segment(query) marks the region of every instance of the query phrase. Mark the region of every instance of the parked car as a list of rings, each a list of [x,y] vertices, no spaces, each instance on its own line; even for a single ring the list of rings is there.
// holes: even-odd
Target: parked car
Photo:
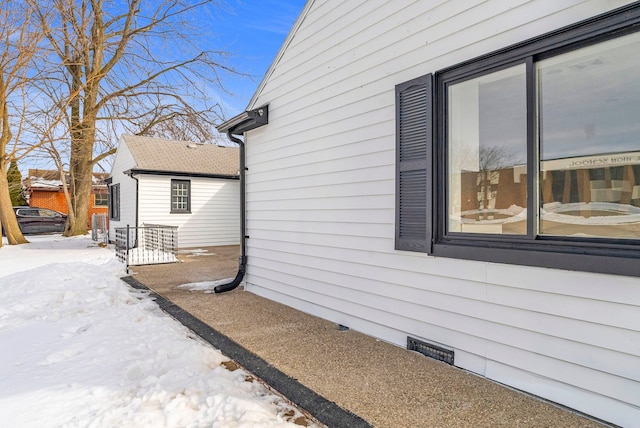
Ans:
[[[63,232],[65,227],[67,216],[56,211],[44,208],[30,207],[27,206],[23,207],[13,207],[20,228],[23,234],[55,233],[59,233]]]

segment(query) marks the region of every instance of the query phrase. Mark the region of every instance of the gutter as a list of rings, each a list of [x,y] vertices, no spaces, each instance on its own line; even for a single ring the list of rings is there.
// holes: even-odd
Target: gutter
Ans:
[[[248,237],[246,232],[246,157],[245,142],[236,136],[241,136],[246,132],[268,124],[268,105],[256,109],[242,113],[216,127],[219,132],[226,132],[228,138],[233,142],[239,145],[240,151],[239,173],[240,187],[240,227],[241,249],[238,271],[235,278],[231,282],[219,285],[214,288],[214,293],[221,293],[233,290],[241,283],[246,272],[247,263],[246,246]]]
[[[184,177],[190,177],[209,178],[220,179],[237,180],[239,175],[219,174],[215,174],[195,172],[183,172],[175,171],[159,170],[145,169],[133,168],[123,173],[130,175],[132,174],[141,175],[147,174],[152,175],[171,176]]]

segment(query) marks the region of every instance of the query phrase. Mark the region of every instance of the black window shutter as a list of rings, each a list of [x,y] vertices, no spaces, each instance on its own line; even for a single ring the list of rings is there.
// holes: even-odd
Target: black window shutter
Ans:
[[[396,86],[396,249],[431,253],[431,161],[433,130],[432,116],[433,96],[433,75],[429,74]]]

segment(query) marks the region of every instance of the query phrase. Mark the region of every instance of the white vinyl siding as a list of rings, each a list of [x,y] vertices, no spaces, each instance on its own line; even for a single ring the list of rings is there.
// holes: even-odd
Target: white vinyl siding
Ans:
[[[394,250],[395,190],[395,85],[630,3],[626,1],[457,1],[437,2],[316,0],[267,78],[250,108],[269,103],[269,124],[247,134],[247,150],[248,290],[401,346],[409,335],[455,350],[455,365],[623,426],[636,426],[640,417],[640,280],[635,278],[441,258]]]
[[[184,180],[185,177],[143,174],[139,174],[139,224],[158,224],[178,227],[178,245],[182,248],[206,246],[235,245],[239,244],[240,227],[239,222],[239,182],[235,180],[190,177],[190,213],[171,214],[171,180]]]
[[[128,225],[133,227],[136,226],[136,183],[134,179],[124,174],[123,172],[135,167],[135,162],[131,153],[126,144],[120,142],[117,151],[112,169],[111,178],[111,185],[120,184],[120,213],[119,220],[109,219],[109,236],[111,240],[115,240],[115,228],[125,227]]]

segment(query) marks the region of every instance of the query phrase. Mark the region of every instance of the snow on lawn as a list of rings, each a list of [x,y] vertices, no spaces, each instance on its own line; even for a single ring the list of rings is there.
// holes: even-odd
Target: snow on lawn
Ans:
[[[273,427],[298,426],[291,421],[301,414],[241,369],[230,371],[220,365],[228,359],[198,338],[182,325],[163,313],[145,291],[134,290],[119,279],[124,273],[110,248],[101,248],[88,237],[63,238],[59,235],[29,237],[31,244],[0,247],[0,417],[2,427]]]

